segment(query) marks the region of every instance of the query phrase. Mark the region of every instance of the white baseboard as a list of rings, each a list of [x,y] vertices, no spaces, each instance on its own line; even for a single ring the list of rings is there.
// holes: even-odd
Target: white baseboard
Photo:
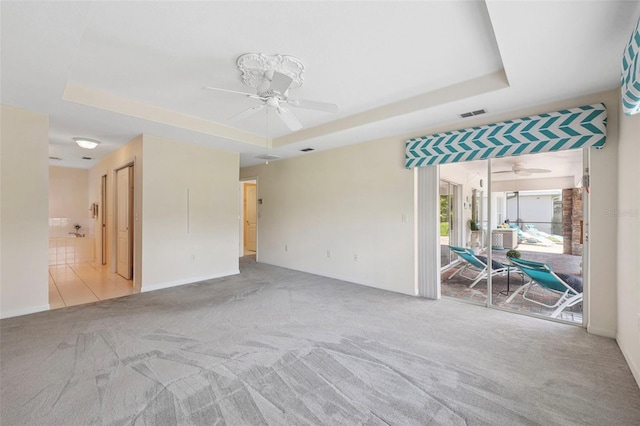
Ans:
[[[170,282],[161,283],[153,284],[143,284],[141,289],[141,293],[144,292],[153,291],[177,286],[194,283],[202,281],[224,277],[239,274],[239,270],[235,270],[227,272],[211,275],[210,276],[192,277]]]
[[[621,351],[626,360],[629,367],[634,377],[639,388],[640,388],[640,366],[636,364],[636,360],[634,360],[630,353],[623,343],[621,339],[616,339],[616,340]]]
[[[26,315],[50,310],[50,304],[45,304],[47,305],[43,305],[35,307],[0,313],[0,319],[9,318],[13,317]]]
[[[616,331],[605,329],[603,329],[592,327],[587,326],[587,332],[590,334],[616,339],[617,335]]]

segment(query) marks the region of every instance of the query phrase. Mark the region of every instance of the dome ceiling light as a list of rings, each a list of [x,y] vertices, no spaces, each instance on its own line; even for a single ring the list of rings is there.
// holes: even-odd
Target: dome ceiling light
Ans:
[[[92,139],[80,137],[75,137],[77,138],[73,138],[73,139],[78,145],[79,146],[86,149],[95,149],[100,143],[100,141]]]

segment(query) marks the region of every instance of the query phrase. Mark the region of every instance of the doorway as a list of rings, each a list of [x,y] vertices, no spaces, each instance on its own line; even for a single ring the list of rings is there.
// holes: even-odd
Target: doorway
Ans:
[[[241,240],[240,256],[244,256],[257,255],[258,240],[257,236],[258,216],[257,206],[258,202],[257,195],[257,181],[253,179],[251,180],[241,181],[240,185],[242,205],[241,206]]]
[[[133,276],[133,207],[134,181],[134,165],[129,165],[116,171],[116,273],[126,279],[131,280]]]

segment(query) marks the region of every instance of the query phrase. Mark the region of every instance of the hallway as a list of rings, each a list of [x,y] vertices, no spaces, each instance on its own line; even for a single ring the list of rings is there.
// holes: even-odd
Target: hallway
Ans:
[[[93,262],[70,263],[49,266],[49,299],[50,309],[55,309],[94,302],[129,295],[134,293],[132,282],[123,278],[115,273],[109,271],[107,267]]]

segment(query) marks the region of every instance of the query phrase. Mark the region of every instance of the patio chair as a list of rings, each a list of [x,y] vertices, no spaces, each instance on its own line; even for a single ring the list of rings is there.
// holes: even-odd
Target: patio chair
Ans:
[[[556,308],[550,317],[557,318],[563,310],[582,302],[583,298],[583,286],[581,278],[571,275],[553,272],[551,268],[548,264],[522,259],[512,258],[509,260],[530,279],[529,282],[523,285],[508,298],[505,303],[509,303],[514,299],[517,294],[522,293],[522,297],[529,301],[551,309]],[[527,297],[528,292],[537,285],[555,294],[559,294],[559,298],[554,303],[547,303]]]
[[[463,265],[447,279],[450,279],[459,274],[462,277],[466,279],[473,280],[469,288],[473,288],[477,283],[483,279],[486,279],[489,275],[487,265],[487,257],[477,255],[470,249],[453,246],[449,246],[450,250],[457,254],[463,261]],[[492,261],[491,275],[504,275],[509,270],[506,266],[496,261]],[[468,276],[463,273],[467,270],[475,271],[475,275],[472,276]]]

